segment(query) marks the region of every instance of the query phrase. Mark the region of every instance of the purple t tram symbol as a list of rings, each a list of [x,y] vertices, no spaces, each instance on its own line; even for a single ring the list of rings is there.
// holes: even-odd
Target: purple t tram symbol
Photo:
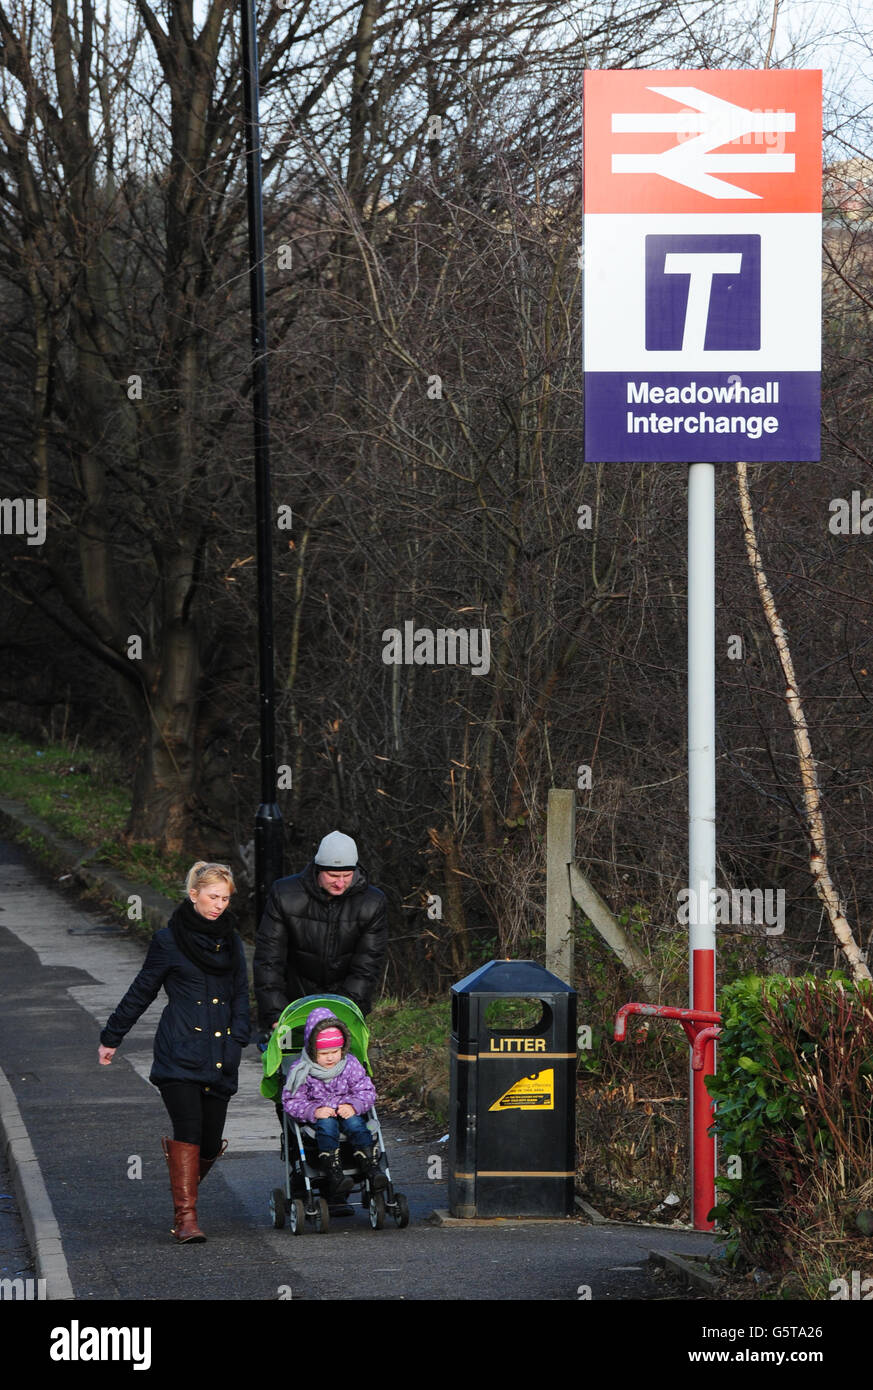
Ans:
[[[647,351],[701,352],[761,350],[761,294],[760,281],[761,243],[760,235],[650,235],[645,237],[645,345]]]

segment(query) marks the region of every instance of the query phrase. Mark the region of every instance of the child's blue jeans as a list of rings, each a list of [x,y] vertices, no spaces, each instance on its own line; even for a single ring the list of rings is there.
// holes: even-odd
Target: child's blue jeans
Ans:
[[[332,1117],[322,1118],[315,1121],[316,1140],[319,1152],[332,1152],[337,1149],[340,1141],[340,1132],[356,1148],[372,1148],[373,1136],[363,1116],[355,1114],[347,1118]]]

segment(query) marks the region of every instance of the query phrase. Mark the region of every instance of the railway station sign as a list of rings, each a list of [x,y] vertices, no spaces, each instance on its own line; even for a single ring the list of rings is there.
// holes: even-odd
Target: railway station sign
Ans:
[[[821,185],[821,73],[817,71],[620,71],[591,71],[585,76],[584,279],[585,455],[588,461],[714,461],[813,460],[820,458]]]

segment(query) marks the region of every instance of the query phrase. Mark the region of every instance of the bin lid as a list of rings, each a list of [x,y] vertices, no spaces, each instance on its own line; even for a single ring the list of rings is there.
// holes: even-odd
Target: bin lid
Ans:
[[[502,994],[512,996],[539,996],[551,994],[576,994],[572,988],[538,963],[528,960],[492,960],[452,986],[452,994]]]

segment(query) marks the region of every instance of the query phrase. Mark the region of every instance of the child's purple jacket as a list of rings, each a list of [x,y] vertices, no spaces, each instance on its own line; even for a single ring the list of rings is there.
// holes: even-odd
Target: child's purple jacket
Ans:
[[[322,1080],[313,1076],[308,1076],[293,1094],[285,1088],[282,1093],[283,1110],[298,1121],[311,1124],[315,1123],[315,1110],[325,1105],[336,1109],[341,1104],[353,1105],[356,1114],[363,1114],[375,1104],[376,1089],[361,1063],[353,1055],[348,1055],[342,1072],[329,1080]],[[304,1046],[308,1041],[314,1026],[336,1022],[329,1009],[325,1007],[313,1011],[307,1020],[304,1032]]]

